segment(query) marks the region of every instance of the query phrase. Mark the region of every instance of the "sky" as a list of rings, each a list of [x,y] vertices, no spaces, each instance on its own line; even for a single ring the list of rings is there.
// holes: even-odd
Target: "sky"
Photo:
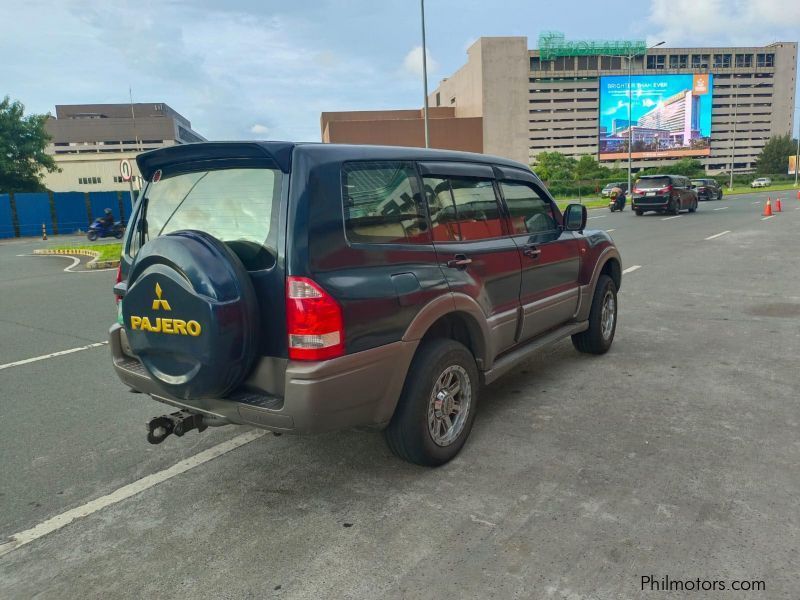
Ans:
[[[210,139],[274,139],[320,141],[319,114],[324,111],[411,108],[422,106],[419,4],[418,0],[157,0],[0,0],[0,56],[0,93],[21,101],[29,113],[52,113],[56,104],[128,102],[130,87],[135,102],[164,102],[188,118],[195,130]],[[523,35],[534,48],[540,30],[562,30],[568,39],[644,39],[651,43],[665,39],[667,46],[763,45],[775,41],[797,41],[800,36],[800,0],[665,0],[619,1],[573,0],[565,11],[565,3],[540,0],[429,0],[425,2],[430,90],[466,62],[466,48],[480,36]]]

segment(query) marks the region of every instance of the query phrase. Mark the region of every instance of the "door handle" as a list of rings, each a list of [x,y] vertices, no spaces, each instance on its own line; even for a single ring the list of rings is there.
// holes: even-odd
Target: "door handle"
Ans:
[[[526,257],[533,258],[537,258],[541,255],[541,250],[534,245],[530,244],[523,247],[523,253]]]
[[[472,259],[462,254],[456,254],[453,259],[447,261],[446,265],[450,268],[456,268],[461,269],[466,268],[466,266],[472,263]]]

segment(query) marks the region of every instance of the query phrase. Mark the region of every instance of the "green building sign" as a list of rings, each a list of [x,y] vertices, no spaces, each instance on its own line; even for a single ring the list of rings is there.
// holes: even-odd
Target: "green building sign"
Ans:
[[[538,40],[540,55],[542,60],[548,60],[562,56],[589,56],[596,55],[623,56],[644,54],[648,48],[644,40],[592,41],[567,41],[563,33],[552,31],[540,33]]]

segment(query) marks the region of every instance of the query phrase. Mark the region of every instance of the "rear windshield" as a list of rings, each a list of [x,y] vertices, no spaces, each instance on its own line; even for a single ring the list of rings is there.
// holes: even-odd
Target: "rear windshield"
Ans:
[[[644,189],[657,188],[662,188],[670,185],[670,179],[667,177],[650,177],[646,178],[642,178],[637,182],[637,186]]]
[[[699,186],[703,186],[707,185],[707,180],[697,179],[691,181],[692,185]]]
[[[274,169],[249,167],[194,171],[162,175],[159,181],[149,183],[145,190],[141,216],[138,221],[139,236],[133,235],[128,251],[130,256],[134,256],[141,242],[176,231],[189,229],[203,231],[229,244],[249,268],[255,265],[247,265],[262,249],[271,245],[270,240],[280,198],[282,172]]]

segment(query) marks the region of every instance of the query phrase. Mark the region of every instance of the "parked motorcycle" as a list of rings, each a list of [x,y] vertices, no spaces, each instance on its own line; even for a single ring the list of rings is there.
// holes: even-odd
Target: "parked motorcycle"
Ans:
[[[109,225],[108,222],[101,218],[97,218],[88,228],[87,235],[88,240],[93,241],[99,238],[109,237],[113,237],[117,239],[122,239],[124,232],[124,225],[119,221],[113,223],[113,225]]]

